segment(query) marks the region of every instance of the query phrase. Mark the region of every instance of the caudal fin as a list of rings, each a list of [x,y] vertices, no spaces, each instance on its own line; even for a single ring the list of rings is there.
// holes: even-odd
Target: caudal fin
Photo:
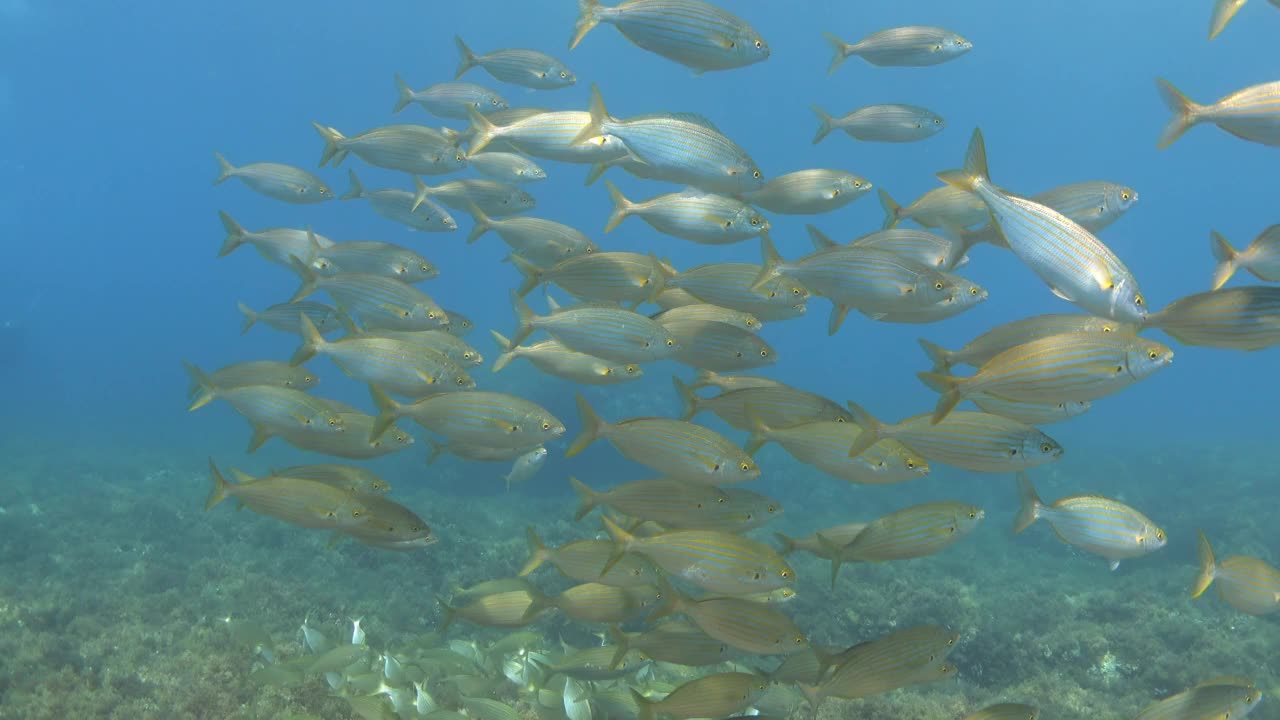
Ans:
[[[902,219],[902,207],[882,188],[878,190],[880,204],[885,214],[885,218],[882,224],[882,230],[894,229]]]
[[[626,551],[632,547],[635,541],[635,537],[619,526],[608,517],[604,515],[602,522],[608,535],[614,544],[614,549],[600,573],[600,577],[604,577],[622,558]]]
[[[216,466],[212,458],[209,458],[209,466],[212,486],[205,504],[205,511],[209,510],[230,496],[230,491],[233,486],[228,482]]]
[[[246,303],[238,300],[237,305],[239,310],[244,316],[241,329],[241,335],[246,334],[256,323],[258,319],[258,313],[250,308]]]
[[[459,57],[459,62],[458,67],[455,73],[455,79],[459,78],[473,67],[478,66],[478,57],[464,42],[459,36],[455,35],[455,42]]]
[[[885,426],[862,407],[852,401],[847,401],[847,406],[852,416],[853,422],[860,427],[861,431],[850,447],[847,455],[851,458],[857,457],[887,436],[885,432]]]
[[[392,111],[393,114],[398,113],[413,101],[413,97],[414,93],[412,89],[403,79],[399,73],[395,73],[395,80],[398,96]]]
[[[215,179],[213,184],[216,185],[221,183],[235,175],[236,169],[224,156],[219,153],[215,152],[214,155],[219,167],[219,174]]]
[[[600,504],[603,495],[581,482],[576,477],[570,476],[569,481],[579,498],[579,505],[574,517],[575,520],[580,520],[588,514]]]
[[[325,144],[318,164],[322,168],[331,161],[336,159],[334,166],[340,165],[348,154],[339,144],[347,138],[338,130],[313,121],[312,125],[321,137]]]
[[[822,35],[833,51],[833,58],[827,70],[828,75],[832,74],[840,67],[850,54],[850,50],[851,46],[830,32],[826,32]]]
[[[603,134],[603,125],[609,118],[607,110],[597,85],[593,83],[591,87],[588,110],[589,114],[589,121],[570,143],[575,146],[582,145]]]
[[[476,242],[479,239],[486,233],[495,227],[494,222],[483,210],[468,198],[465,209],[470,214],[473,219],[473,227],[468,235],[467,240],[468,244]]]
[[[392,398],[384,391],[371,383],[369,387],[371,396],[378,413],[373,422],[369,439],[370,443],[374,442],[404,414],[404,406]]]
[[[837,243],[815,226],[807,223],[806,228],[814,248],[819,251],[826,250],[838,247]]]
[[[945,373],[949,371],[953,364],[953,359],[954,353],[924,339],[920,338],[918,342],[930,360],[933,364],[932,373]]]
[[[757,292],[772,279],[781,274],[779,269],[783,262],[768,234],[762,234],[761,238],[762,268],[750,287],[752,292]]]
[[[304,312],[300,317],[300,333],[302,337],[302,342],[290,360],[291,366],[298,366],[313,358],[320,348],[327,343],[311,319]]]
[[[827,137],[834,129],[834,118],[828,113],[817,105],[812,105],[811,109],[816,116],[819,122],[819,126],[813,139],[812,144],[817,144]]]
[[[350,169],[348,171],[349,188],[341,197],[342,200],[347,200],[363,198],[367,194],[355,171]]]
[[[700,409],[699,405],[701,398],[694,393],[693,389],[678,378],[673,376],[672,381],[679,400],[681,404],[681,411],[679,417],[682,420],[689,420],[697,414]]]
[[[1157,149],[1163,149],[1169,146],[1191,127],[1200,121],[1198,114],[1201,107],[1192,101],[1167,80],[1160,77],[1157,81],[1157,89],[1161,98],[1173,115],[1162,131],[1157,144]]]
[[[475,155],[479,153],[497,137],[499,126],[496,125],[474,107],[468,106],[467,115],[470,125],[471,138],[468,150],[468,155]]]
[[[592,408],[581,394],[576,394],[576,401],[580,419],[583,429],[565,453],[565,457],[572,457],[579,453],[596,440],[601,437],[608,426]]]
[[[760,415],[749,405],[745,410],[749,428],[749,435],[744,444],[744,451],[753,456],[761,448],[773,439],[773,429],[768,426]]]
[[[192,394],[196,396],[188,410],[193,411],[211,402],[217,395],[217,388],[213,380],[202,370],[191,362],[183,361],[184,367],[190,376],[192,383]]]
[[[962,399],[961,388],[965,378],[958,378],[953,376],[936,373],[917,373],[917,377],[930,388],[941,388],[941,394],[932,417],[932,423],[937,424],[947,416]]]
[[[785,557],[795,552],[799,548],[797,540],[789,536],[779,532],[775,532],[774,537],[778,540],[782,547],[778,551],[779,554]]]
[[[295,256],[290,256],[290,267],[299,275],[300,281],[300,285],[291,298],[289,302],[295,302],[316,292],[319,277],[315,270],[305,264]]]
[[[980,129],[975,128],[967,149],[962,169],[944,171],[937,174],[938,178],[949,185],[968,191],[972,191],[979,184],[990,180],[984,139]]]
[[[1034,487],[1025,472],[1019,471],[1016,476],[1018,486],[1019,510],[1015,517],[1013,524],[1013,534],[1019,534],[1037,520],[1043,505]]]
[[[608,233],[634,212],[635,204],[626,198],[620,190],[610,181],[606,179],[604,184],[609,194],[613,207],[604,229]]]
[[[599,22],[597,11],[600,7],[598,0],[578,0],[579,16],[576,22],[573,34],[569,42],[569,49],[574,49],[589,31],[595,27]]]
[[[513,351],[514,345],[504,336],[496,331],[492,330],[490,332],[499,348],[500,353],[496,359],[492,368],[493,373],[499,372],[503,369],[517,356]]]
[[[1212,279],[1211,290],[1216,290],[1222,287],[1234,274],[1238,268],[1238,260],[1239,254],[1226,240],[1222,235],[1214,231],[1211,235],[1211,251],[1217,262]]]
[[[535,330],[533,324],[537,317],[529,306],[517,292],[512,291],[511,296],[513,307],[517,317],[517,327],[510,340],[512,346],[519,345]]]
[[[1205,592],[1214,580],[1216,569],[1216,560],[1211,545],[1203,531],[1198,531],[1198,551],[1199,571],[1190,590],[1191,598],[1197,598]]]
[[[553,554],[541,540],[532,525],[526,528],[526,535],[529,552],[529,557],[523,567],[518,574],[519,578],[527,576],[543,564],[553,558]]]
[[[248,236],[248,232],[224,211],[219,211],[219,217],[222,224],[227,235],[218,253],[218,257],[223,257],[229,254],[245,243]]]
[[[1212,11],[1207,39],[1213,40],[1221,33],[1243,5],[1245,4],[1245,0],[1216,0]]]

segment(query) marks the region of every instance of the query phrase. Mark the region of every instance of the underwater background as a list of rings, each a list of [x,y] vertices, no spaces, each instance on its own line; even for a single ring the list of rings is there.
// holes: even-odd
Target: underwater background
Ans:
[[[204,514],[208,458],[260,475],[277,466],[324,460],[276,441],[248,456],[248,426],[224,405],[188,414],[183,359],[211,368],[246,359],[289,359],[295,339],[259,330],[241,336],[237,299],[256,307],[284,300],[298,283],[292,274],[246,250],[218,260],[220,209],[250,228],[310,226],[334,239],[374,239],[411,246],[441,268],[430,294],[475,321],[474,345],[496,355],[486,333],[515,326],[508,293],[520,280],[496,237],[468,245],[464,233],[417,234],[376,215],[362,202],[284,205],[232,183],[213,188],[215,150],[237,163],[276,161],[312,169],[340,192],[346,172],[315,167],[322,147],[312,120],[352,133],[395,121],[443,124],[414,107],[392,117],[397,71],[416,88],[453,77],[456,33],[478,50],[529,46],[561,58],[578,73],[577,86],[546,93],[498,85],[511,104],[581,110],[595,82],[617,117],[667,110],[703,113],[750,152],[768,177],[811,166],[853,170],[905,202],[937,185],[934,172],[959,166],[972,127],[984,129],[994,181],[1029,194],[1070,182],[1106,178],[1138,189],[1140,202],[1102,236],[1141,280],[1152,309],[1209,286],[1211,229],[1241,246],[1276,219],[1275,150],[1202,127],[1159,153],[1154,143],[1168,115],[1152,84],[1165,76],[1199,102],[1275,78],[1280,13],[1257,1],[1216,42],[1206,42],[1207,2],[721,2],[767,36],[773,55],[760,65],[701,76],[635,48],[611,28],[597,28],[571,53],[565,46],[578,11],[571,0],[455,2],[80,2],[0,0],[0,224],[7,261],[0,266],[0,508],[0,718],[196,718],[355,717],[320,679],[285,688],[250,681],[256,658],[227,634],[224,617],[248,618],[270,632],[283,654],[298,653],[303,619],[337,638],[362,616],[373,648],[404,646],[440,622],[436,593],[513,573],[525,562],[527,525],[553,545],[599,533],[598,519],[574,524],[570,473],[598,488],[653,475],[602,443],[569,460],[563,450],[579,429],[573,395],[580,390],[607,420],[679,412],[669,376],[691,373],[673,362],[652,365],[636,383],[583,389],[517,362],[497,376],[477,368],[479,387],[517,394],[547,407],[569,427],[537,477],[508,491],[500,464],[424,460],[427,444],[366,464],[395,485],[395,497],[430,523],[440,542],[413,554],[382,552],[223,506]],[[1154,700],[1218,675],[1248,675],[1267,695],[1280,690],[1280,631],[1275,616],[1244,616],[1214,597],[1188,598],[1200,528],[1219,551],[1279,560],[1275,354],[1182,346],[1153,331],[1178,354],[1171,367],[1049,431],[1067,451],[1060,461],[1031,473],[1043,498],[1098,492],[1139,508],[1169,533],[1168,547],[1108,572],[1105,561],[1062,545],[1045,526],[1010,536],[1017,500],[1012,478],[935,465],[929,477],[893,486],[861,486],[830,478],[769,446],[755,457],[765,472],[748,487],[781,500],[787,512],[758,535],[801,534],[931,500],[962,500],[985,508],[986,520],[969,539],[933,558],[845,568],[833,592],[824,561],[796,557],[799,596],[785,608],[815,640],[843,646],[926,621],[958,630],[958,678],[862,700],[824,704],[823,717],[958,718],[990,701],[1030,702],[1048,718],[1128,718]],[[929,367],[916,338],[955,348],[996,324],[1038,313],[1072,311],[1009,253],[979,245],[963,273],[990,290],[990,300],[959,317],[926,326],[875,323],[856,315],[828,338],[825,300],[814,298],[807,316],[763,329],[780,360],[760,373],[894,420],[929,410],[937,397],[913,376]],[[682,268],[715,261],[760,262],[756,241],[713,248],[659,235],[636,220],[603,234],[610,203],[602,185],[582,186],[586,168],[547,162],[548,180],[526,187],[539,201],[535,214],[577,227],[606,249],[653,252]],[[934,68],[879,68],[853,61],[831,76],[824,30],[850,39],[903,23],[947,26],[975,43],[968,56]],[[938,136],[912,144],[860,143],[839,135],[813,146],[813,104],[837,114],[878,101],[924,104],[948,121]],[[806,222],[841,240],[878,229],[884,215],[872,196],[826,216],[771,216],[773,241],[788,259],[807,251]],[[324,395],[370,409],[366,390],[321,361]],[[351,161],[368,187],[409,187],[403,176]],[[559,617],[532,626],[548,638],[584,643],[584,634]],[[493,638],[501,633],[459,624],[449,636]],[[643,181],[617,176],[627,196],[651,194]],[[1251,716],[1280,719],[1273,697]],[[705,419],[737,441],[745,435]],[[548,589],[565,583],[543,570]]]

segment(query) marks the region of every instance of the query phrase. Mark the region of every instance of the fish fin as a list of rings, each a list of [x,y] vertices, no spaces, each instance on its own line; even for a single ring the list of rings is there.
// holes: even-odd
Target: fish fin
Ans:
[[[882,187],[878,192],[881,206],[885,214],[885,218],[882,225],[882,230],[894,229],[902,219],[902,208]]]
[[[806,228],[815,250],[820,251],[838,247],[837,243],[815,226],[807,223]]]
[[[570,50],[575,48],[589,31],[596,27],[599,22],[597,12],[600,8],[599,0],[578,0],[579,15],[575,24],[574,31],[568,46]]]
[[[1016,475],[1018,485],[1019,503],[1020,507],[1013,523],[1013,533],[1017,534],[1022,532],[1040,517],[1040,511],[1043,506],[1029,478],[1025,472],[1019,471]]]
[[[635,537],[619,526],[606,516],[602,516],[602,521],[606,531],[614,544],[614,549],[598,576],[603,578],[621,559],[627,550],[635,541]]]
[[[436,598],[441,607],[443,617],[437,631],[442,635],[452,623],[455,617],[456,608],[450,605],[448,601],[441,595],[437,593]]]
[[[1217,262],[1212,279],[1211,290],[1216,290],[1220,288],[1233,276],[1237,269],[1239,253],[1234,249],[1222,235],[1215,231],[1211,235],[1211,240],[1210,244],[1212,253]]]
[[[973,191],[977,185],[990,180],[985,148],[985,143],[980,128],[975,128],[966,152],[963,169],[944,171],[937,174],[938,178],[949,185],[968,191]]]
[[[205,511],[209,510],[230,496],[231,492],[232,484],[228,482],[216,466],[212,458],[209,458],[209,467],[212,486],[205,504]]]
[[[630,687],[629,690],[637,709],[637,720],[656,720],[657,714],[653,708],[654,702],[643,695],[634,687]]]
[[[700,398],[694,393],[692,389],[678,378],[673,376],[672,381],[681,405],[680,420],[689,420],[699,412],[699,408]]]
[[[1208,539],[1202,531],[1198,531],[1198,544],[1197,551],[1199,566],[1199,571],[1190,590],[1190,597],[1199,598],[1215,579],[1216,561],[1212,548]]]
[[[788,556],[797,550],[798,546],[797,541],[789,536],[779,532],[775,532],[774,536],[782,546],[778,551],[779,555],[784,556]]]
[[[455,75],[455,79],[459,78],[468,71],[478,64],[478,57],[465,43],[460,36],[455,35],[455,44],[458,52],[459,62]]]
[[[327,343],[309,317],[304,313],[299,313],[302,342],[290,360],[290,365],[295,366],[301,365],[315,356],[319,349]]]
[[[768,235],[761,235],[762,268],[750,287],[751,292],[759,294],[760,289],[770,280],[780,274],[779,267],[784,263]]]
[[[474,107],[467,106],[467,116],[470,123],[472,137],[468,152],[469,156],[479,153],[493,141],[497,136],[499,126],[496,125]]]
[[[501,352],[495,360],[492,370],[493,374],[499,372],[504,368],[517,356],[513,349],[513,345],[507,338],[496,331],[492,330],[490,332]]]
[[[321,137],[325,144],[318,166],[323,167],[331,160],[336,159],[335,166],[341,164],[347,154],[339,144],[345,137],[341,132],[334,128],[325,126],[313,121],[312,125]]]
[[[689,383],[689,387],[694,390],[706,387],[714,386],[719,376],[716,372],[704,369],[699,369],[695,371],[695,377],[693,382]]]
[[[630,649],[630,637],[623,631],[619,625],[615,624],[609,627],[607,632],[611,643],[620,650],[620,657],[624,657]],[[616,668],[616,662],[611,669]]]
[[[817,720],[818,710],[826,695],[823,691],[824,684],[809,684],[797,682],[796,686],[802,693],[810,706],[810,720]]]
[[[823,552],[830,556],[831,566],[830,578],[831,582],[831,588],[835,590],[839,570],[843,563],[843,555],[842,548],[838,546],[829,539],[820,533],[816,533],[815,536]]]
[[[1157,89],[1163,102],[1174,115],[1165,126],[1157,142],[1157,149],[1164,149],[1174,142],[1191,127],[1199,122],[1199,113],[1202,108],[1188,98],[1172,84],[1163,78],[1157,78]]]
[[[184,360],[183,365],[190,376],[194,387],[199,394],[187,410],[192,411],[204,406],[217,397],[217,388],[211,377],[197,366]]]
[[[369,439],[370,444],[376,441],[404,414],[404,406],[392,398],[384,391],[371,383],[369,387],[371,397],[378,413],[373,421]]]
[[[237,170],[224,156],[217,152],[213,153],[219,167],[219,174],[214,181],[214,185],[220,184],[229,178],[234,176]]]
[[[465,211],[473,218],[474,224],[472,229],[468,235],[467,240],[468,244],[474,243],[486,233],[495,227],[493,220],[483,212],[484,211],[472,201],[467,199]]]
[[[244,315],[244,319],[242,323],[241,330],[242,335],[246,334],[256,323],[258,319],[258,314],[242,301],[237,301],[237,309]]]
[[[932,423],[936,424],[946,417],[962,399],[961,386],[966,379],[938,373],[917,373],[917,377],[928,386],[942,389],[940,397],[932,417]]]
[[[348,174],[349,188],[339,199],[346,200],[359,199],[365,197],[366,193],[365,189],[359,179],[354,170],[348,168]]]
[[[512,291],[511,296],[513,307],[517,316],[517,327],[510,340],[512,346],[520,345],[534,330],[533,323],[537,318],[530,307],[517,292]]]
[[[393,108],[392,113],[397,114],[413,101],[413,90],[404,80],[399,73],[395,73],[394,77],[398,95],[397,100]]]
[[[432,465],[445,450],[445,445],[428,436],[429,447],[425,461],[425,464]]]
[[[848,452],[848,457],[853,458],[859,456],[870,448],[881,439],[888,436],[885,431],[885,426],[862,407],[852,401],[847,401],[847,406],[852,416],[853,422],[861,427],[861,431],[852,444]]]
[[[954,353],[943,348],[927,340],[921,338],[917,341],[925,353],[933,364],[932,373],[945,373],[949,371],[952,366]]]
[[[1120,565],[1120,560],[1111,560],[1108,564],[1109,570],[1113,572],[1117,570]]]
[[[414,213],[423,203],[434,188],[427,186],[417,175],[413,176],[415,187],[414,200],[409,213]]]
[[[588,109],[590,119],[580,132],[571,141],[571,146],[580,146],[603,134],[602,126],[609,118],[607,110],[597,85],[593,83],[590,90],[590,99]]]
[[[580,503],[574,517],[575,520],[580,520],[592,511],[601,501],[603,494],[599,493],[577,479],[576,477],[570,476],[568,480],[578,496]]]
[[[611,231],[634,212],[635,204],[626,198],[622,193],[613,183],[606,179],[604,183],[608,191],[613,207],[604,229],[606,233]]]
[[[288,302],[295,302],[316,292],[319,277],[315,270],[305,264],[295,256],[289,256],[290,266],[299,276],[301,282],[299,287]]]
[[[259,449],[266,442],[271,439],[274,435],[269,429],[261,425],[255,424],[251,426],[253,431],[246,452],[252,453]]]
[[[339,308],[334,313],[347,336],[357,336],[363,333],[362,329],[358,326],[353,318],[345,309]]]
[[[584,179],[584,186],[590,186],[613,164],[609,162],[596,163],[591,165],[587,174]]]
[[[224,257],[240,247],[247,240],[248,232],[224,211],[219,211],[219,217],[224,228],[227,234],[219,251],[217,257]]]
[[[1244,0],[1216,0],[1211,15],[1208,33],[1208,39],[1213,40],[1221,33],[1243,5],[1245,4]]]
[[[524,577],[530,574],[547,561],[552,559],[552,551],[548,549],[537,534],[533,526],[528,526],[526,530],[526,536],[529,552],[529,558],[518,574],[519,577]]]
[[[822,108],[814,104],[811,109],[817,118],[819,125],[811,144],[817,145],[834,130],[834,118]]]
[[[759,449],[772,440],[773,431],[749,404],[744,409],[749,424],[749,435],[744,445],[744,451],[753,456]]]
[[[650,275],[652,286],[650,295],[647,299],[648,302],[656,304],[658,297],[666,290],[666,283],[669,277],[667,272],[663,264],[654,253],[650,252],[649,256],[651,264],[651,275]]]
[[[1070,302],[1074,302],[1074,300],[1064,291],[1058,287],[1050,286],[1050,289],[1053,294],[1063,300]]]
[[[523,280],[516,293],[522,297],[526,296],[538,286],[544,282],[542,278],[544,271],[517,254],[513,254],[509,256],[511,262],[523,276]]]
[[[565,454],[566,458],[575,456],[605,433],[608,426],[591,407],[580,393],[575,396],[580,419],[583,429],[579,435],[573,442]]]
[[[851,53],[850,50],[851,46],[830,32],[824,32],[822,35],[833,51],[833,58],[827,70],[828,75],[833,74],[843,63]]]
[[[834,304],[829,318],[828,327],[828,335],[833,336],[839,329],[842,325],[852,307],[848,305]],[[879,319],[874,317],[871,319]]]

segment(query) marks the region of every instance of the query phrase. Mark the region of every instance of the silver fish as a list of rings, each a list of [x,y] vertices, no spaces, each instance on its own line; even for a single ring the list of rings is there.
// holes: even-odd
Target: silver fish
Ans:
[[[817,106],[811,107],[820,122],[812,144],[817,144],[834,130],[842,130],[851,137],[862,141],[902,143],[919,141],[936,134],[945,128],[945,121],[942,117],[923,107],[900,104],[881,104],[859,108],[839,118],[835,118]]]
[[[570,86],[576,83],[576,76],[565,64],[541,52],[527,49],[503,49],[480,55],[475,54],[460,37],[454,36],[459,56],[459,64],[454,79],[460,77],[473,67],[481,67],[496,79],[534,89],[556,89]]]
[[[275,163],[254,163],[238,167],[234,166],[219,153],[213,153],[219,166],[219,175],[214,181],[215,186],[231,178],[238,178],[246,185],[257,192],[282,201],[300,204],[309,204],[327,201],[334,197],[334,193],[320,178],[309,172],[293,166]]]
[[[446,82],[433,85],[420,91],[413,91],[397,72],[395,79],[398,94],[397,101],[392,112],[397,114],[411,103],[419,104],[429,113],[441,117],[464,119],[468,118],[468,109],[472,108],[481,113],[488,113],[509,108],[507,101],[497,92],[476,84],[461,82]]]
[[[768,58],[771,50],[763,38],[745,21],[723,9],[701,0],[628,0],[612,7],[603,6],[596,0],[579,0],[579,17],[569,44],[570,49],[576,47],[586,34],[599,23],[613,24],[621,34],[637,46],[690,68],[699,74],[705,71],[733,69],[760,62]]]

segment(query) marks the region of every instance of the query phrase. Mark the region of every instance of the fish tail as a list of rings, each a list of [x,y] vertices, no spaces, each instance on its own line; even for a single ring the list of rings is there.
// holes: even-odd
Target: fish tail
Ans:
[[[834,128],[834,118],[828,113],[817,105],[812,105],[811,109],[816,116],[819,122],[819,127],[812,141],[815,145],[822,141]]]
[[[882,225],[882,230],[894,229],[900,222],[902,218],[902,207],[882,188],[878,190],[880,203],[885,215],[885,219]]]
[[[824,32],[824,38],[831,48],[833,52],[833,58],[827,70],[828,75],[834,73],[843,63],[850,54],[848,44],[830,32]]]
[[[492,370],[493,374],[499,372],[507,366],[515,357],[513,350],[513,345],[510,340],[496,331],[492,330],[490,332],[501,352],[495,361]]]
[[[744,451],[753,456],[759,449],[772,440],[773,431],[753,408],[749,406],[745,408],[745,412],[749,427],[749,435],[744,445]]]
[[[216,185],[221,183],[235,175],[236,169],[224,156],[217,152],[213,153],[219,167],[219,174],[212,184]]]
[[[610,626],[607,631],[612,644],[619,649],[620,657],[624,657],[630,650],[630,637],[616,624]],[[617,663],[612,666],[616,667]]]
[[[937,174],[938,178],[949,185],[972,192],[978,184],[990,180],[983,136],[979,128],[975,128],[966,152],[962,170],[954,170],[944,171]]]
[[[412,213],[416,211],[426,199],[433,189],[428,187],[420,178],[414,175],[415,191],[413,202],[410,212]]]
[[[1225,28],[1244,4],[1243,0],[1216,0],[1212,12],[1208,35],[1209,40],[1215,39]]]
[[[1043,506],[1041,501],[1037,494],[1035,489],[1025,472],[1019,471],[1016,476],[1018,485],[1019,503],[1019,510],[1015,517],[1013,525],[1013,533],[1018,534],[1035,522],[1040,516],[1040,511]]]
[[[251,423],[252,429],[251,437],[246,452],[253,453],[274,436],[265,426]]]
[[[375,442],[385,432],[404,414],[403,406],[392,398],[384,391],[375,385],[369,384],[371,397],[378,412],[372,424],[369,442]]]
[[[255,325],[258,319],[258,314],[242,301],[238,301],[237,306],[240,312],[245,316],[242,324],[241,331],[242,335],[247,333],[251,327]]]
[[[571,145],[577,146],[584,144],[590,140],[603,134],[603,123],[609,118],[607,110],[597,85],[593,83],[590,92],[590,99],[588,109],[590,118],[587,124],[572,140]]]
[[[1157,144],[1157,149],[1163,149],[1169,146],[1191,127],[1199,122],[1199,113],[1201,107],[1192,101],[1168,81],[1162,78],[1157,78],[1157,89],[1163,101],[1173,115],[1162,131]]]
[[[1198,550],[1199,572],[1190,590],[1191,598],[1197,598],[1206,591],[1215,578],[1216,562],[1210,542],[1202,531],[1198,531]]]
[[[795,539],[777,531],[774,536],[782,546],[778,551],[781,556],[788,556],[797,550],[798,544]]]
[[[580,520],[588,514],[599,505],[602,495],[577,479],[576,477],[570,476],[569,481],[578,496],[580,503],[574,517],[575,520]]]
[[[688,420],[695,416],[698,412],[700,399],[691,388],[678,378],[673,376],[672,381],[681,405],[680,420]]]
[[[762,268],[750,287],[751,292],[758,292],[770,280],[780,274],[779,269],[783,262],[781,258],[768,235],[761,235]]]
[[[532,525],[526,528],[526,536],[529,552],[529,558],[518,574],[519,577],[524,577],[530,574],[544,563],[552,559],[552,553],[541,540]]]
[[[397,100],[391,113],[395,114],[404,109],[413,99],[413,90],[404,80],[398,72],[394,76],[398,94]]]
[[[468,235],[467,240],[468,244],[475,242],[494,227],[493,220],[488,216],[472,200],[467,200],[465,210],[472,216],[474,223],[473,227]]]
[[[188,408],[190,412],[210,403],[217,395],[217,389],[212,379],[202,370],[191,362],[183,361],[184,367],[190,376],[192,381],[194,391],[199,394]]]
[[[566,458],[575,456],[604,434],[608,426],[590,406],[581,394],[576,394],[577,407],[583,429],[565,453]]]
[[[455,43],[457,48],[459,59],[458,67],[455,73],[455,79],[459,78],[468,71],[478,64],[478,57],[465,43],[460,36],[455,35]]]
[[[629,689],[634,703],[637,709],[637,720],[656,720],[656,713],[653,707],[654,702],[643,695],[633,687]]]
[[[429,448],[426,457],[425,464],[432,465],[444,451],[445,445],[432,438],[428,437]]]
[[[656,305],[657,299],[666,289],[666,284],[669,277],[668,273],[663,263],[659,260],[655,254],[651,252],[649,255],[651,260],[652,280],[652,286],[650,294],[647,301]]]
[[[517,316],[517,327],[511,338],[511,344],[515,346],[523,342],[534,330],[533,323],[537,317],[529,306],[517,292],[512,291],[511,296],[514,310]]]
[[[590,186],[610,167],[614,164],[610,162],[602,162],[591,165],[587,174],[584,179],[584,186]]]
[[[606,179],[604,183],[608,191],[613,208],[607,221],[604,231],[609,232],[634,212],[635,204],[626,198],[622,193],[613,183]]]
[[[831,589],[835,588],[839,570],[842,566],[843,560],[842,548],[820,533],[817,533],[815,536],[823,553],[830,556],[831,564]]]
[[[532,623],[541,613],[545,612],[548,608],[556,606],[556,599],[545,594],[532,587],[529,591],[530,602],[520,619],[521,623]],[[510,484],[508,481],[508,491]]]
[[[847,406],[852,416],[853,422],[861,427],[861,431],[850,447],[847,455],[851,458],[857,457],[870,448],[877,442],[887,436],[885,432],[885,426],[862,407],[852,401],[847,401]]]
[[[354,170],[348,169],[349,190],[341,196],[341,200],[347,200],[363,198],[366,194],[365,189],[359,179]]]
[[[340,142],[346,139],[342,133],[333,127],[328,127],[313,121],[312,125],[322,138],[325,144],[319,163],[319,167],[323,167],[331,160],[335,160],[334,165],[340,165],[348,154],[341,146]]]
[[[295,256],[290,256],[290,267],[300,276],[300,286],[290,300],[290,302],[295,302],[314,293],[316,289],[319,278],[318,274],[310,267],[303,263]]]
[[[291,366],[298,366],[313,358],[321,347],[327,343],[309,317],[304,314],[300,314],[300,326],[302,338],[302,342],[290,360]]]
[[[248,235],[248,232],[228,214],[223,211],[219,211],[219,217],[227,235],[218,253],[218,257],[223,257],[229,254],[245,243]]]
[[[1212,280],[1211,290],[1216,290],[1223,286],[1234,274],[1238,268],[1238,251],[1234,249],[1222,235],[1214,231],[1211,235],[1211,250],[1214,257],[1217,261]]]
[[[497,135],[498,126],[473,107],[468,106],[467,114],[471,127],[471,141],[468,151],[468,155],[474,155],[482,151]]]
[[[952,366],[952,361],[953,353],[941,347],[922,338],[917,340],[933,365],[932,373],[944,373],[949,371]],[[931,385],[936,391],[938,388]]]
[[[693,390],[712,386],[716,381],[719,376],[716,372],[704,369],[698,369],[695,373],[695,377],[693,382],[688,385]]]
[[[579,16],[576,22],[573,34],[569,43],[569,49],[574,49],[581,41],[587,33],[599,23],[598,11],[601,7],[598,0],[578,0]]]
[[[600,577],[606,575],[621,559],[627,550],[631,547],[635,540],[634,536],[619,526],[606,516],[601,518],[607,533],[614,544],[614,549],[600,573]]]
[[[810,716],[811,720],[817,720],[818,712],[821,702],[825,699],[825,695],[820,684],[813,685],[802,683],[795,684],[802,693],[810,706]]]
[[[441,595],[437,593],[436,598],[441,607],[442,617],[437,632],[442,635],[452,623],[455,618],[456,608],[450,605],[446,599]]]
[[[824,250],[836,247],[838,245],[832,239],[815,226],[807,223],[806,228],[815,250]]]
[[[209,510],[230,496],[231,485],[218,469],[210,457],[209,464],[212,486],[205,504],[205,511]]]
[[[937,424],[947,416],[962,399],[960,390],[963,379],[939,373],[917,373],[917,377],[927,386],[940,390],[941,394],[932,418],[932,423]]]
[[[828,335],[832,336],[838,331],[852,308],[848,305],[834,304],[829,318],[828,327]]]

